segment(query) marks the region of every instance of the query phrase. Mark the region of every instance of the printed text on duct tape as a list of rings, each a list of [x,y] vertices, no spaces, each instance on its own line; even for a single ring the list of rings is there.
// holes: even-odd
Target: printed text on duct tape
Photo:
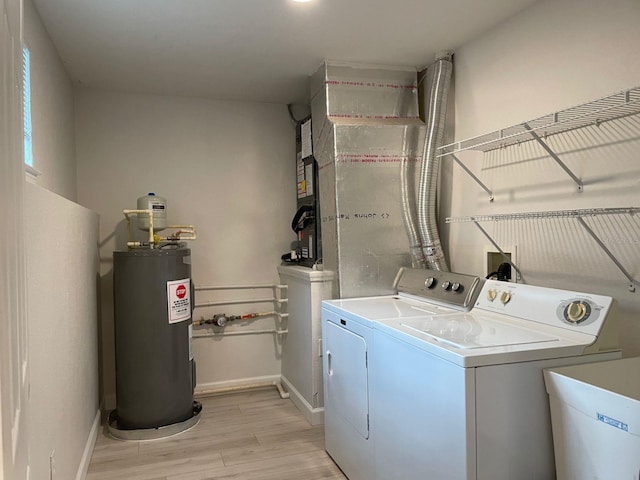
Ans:
[[[328,166],[350,164],[349,165],[371,166],[375,165],[380,166],[388,166],[399,165],[403,162],[412,163],[417,163],[421,161],[421,157],[417,156],[391,155],[365,154],[342,154],[333,162],[324,163],[319,166],[319,170],[322,170]]]
[[[343,213],[335,215],[329,215],[321,217],[323,223],[336,221],[337,220],[356,220],[360,221],[365,220],[386,220],[390,218],[390,214],[385,212],[381,213],[374,213],[371,212],[367,213],[357,213],[353,214],[349,213]]]

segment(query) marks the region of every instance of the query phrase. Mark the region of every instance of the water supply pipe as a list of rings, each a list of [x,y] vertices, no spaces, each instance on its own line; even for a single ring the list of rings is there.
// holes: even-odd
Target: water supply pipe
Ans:
[[[214,314],[213,317],[207,319],[203,318],[199,320],[193,320],[193,325],[198,326],[210,324],[220,327],[224,326],[229,322],[239,320],[246,320],[272,316],[276,316],[280,319],[288,317],[288,314],[284,314],[274,311],[268,311],[270,312],[249,313],[240,315]]]
[[[127,224],[128,239],[127,246],[130,248],[142,247],[151,249],[156,248],[163,242],[177,242],[183,240],[197,240],[196,230],[194,225],[170,225],[161,229],[176,229],[177,231],[172,234],[165,237],[161,237],[154,232],[154,213],[152,209],[125,209],[123,211]],[[139,215],[144,214],[148,216],[149,228],[148,227],[149,236],[147,242],[132,241],[132,232],[130,215]]]
[[[149,230],[149,248],[153,248],[154,242],[153,214],[153,210],[149,209],[128,209],[122,210],[127,222],[127,226],[129,241],[132,236],[130,215],[146,214],[148,215],[149,227],[148,232]],[[127,246],[141,246],[139,245],[133,245],[143,243],[141,242],[132,242],[131,241],[127,242]]]

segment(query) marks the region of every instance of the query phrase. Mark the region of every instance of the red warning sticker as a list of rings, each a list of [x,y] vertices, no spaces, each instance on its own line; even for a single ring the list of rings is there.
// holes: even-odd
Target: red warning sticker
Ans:
[[[167,281],[168,316],[168,320],[170,324],[180,322],[191,318],[191,310],[190,279],[185,279],[181,280]]]

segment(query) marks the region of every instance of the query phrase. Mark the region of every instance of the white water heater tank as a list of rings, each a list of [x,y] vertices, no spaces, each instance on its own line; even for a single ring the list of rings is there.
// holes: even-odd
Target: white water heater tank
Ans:
[[[165,229],[167,225],[167,207],[166,200],[162,197],[156,195],[152,192],[137,199],[137,210],[153,210],[153,231],[159,231]],[[147,214],[141,213],[137,215],[138,226],[141,230],[148,231],[149,229],[149,215]]]

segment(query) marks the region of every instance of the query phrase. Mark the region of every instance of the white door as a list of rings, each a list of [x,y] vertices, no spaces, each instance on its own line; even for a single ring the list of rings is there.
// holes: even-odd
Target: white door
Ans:
[[[326,386],[326,408],[330,408],[334,413],[348,423],[366,440],[369,436],[369,411],[367,361],[367,346],[363,337],[331,322],[327,322],[325,343],[327,359]]]
[[[26,305],[25,297],[26,293],[25,260],[23,228],[23,185],[24,181],[22,99],[22,67],[21,0],[0,0],[0,121],[0,223],[2,227],[0,231],[0,480],[23,480],[29,478],[27,425],[28,383]]]

